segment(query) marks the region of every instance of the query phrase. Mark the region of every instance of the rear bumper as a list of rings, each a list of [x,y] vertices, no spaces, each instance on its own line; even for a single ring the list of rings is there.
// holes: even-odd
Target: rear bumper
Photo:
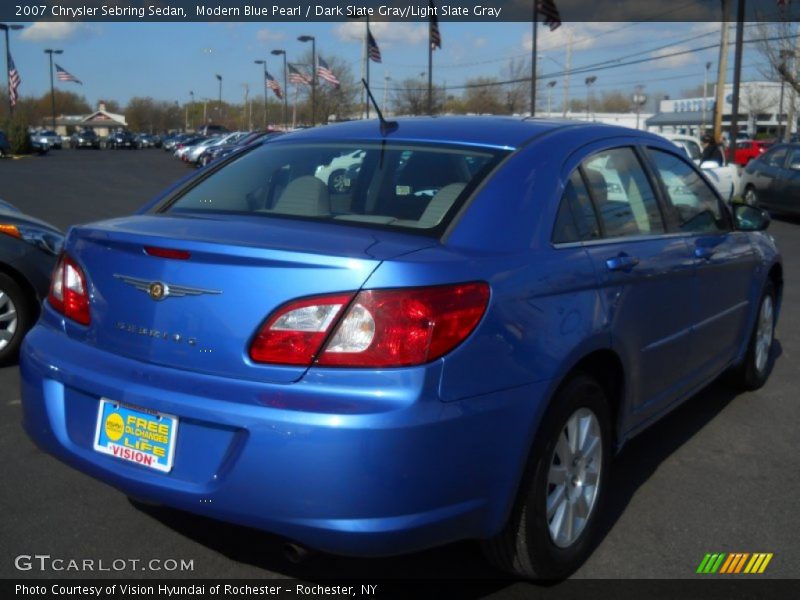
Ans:
[[[400,554],[462,539],[489,537],[503,527],[545,395],[546,382],[454,402],[439,401],[440,363],[419,368],[367,373],[355,379],[351,370],[312,370],[298,383],[285,385],[226,379],[154,366],[113,355],[75,341],[42,321],[27,336],[21,355],[23,425],[36,444],[62,461],[137,498],[152,501],[226,521],[266,530],[316,549],[339,554],[369,556]],[[180,417],[174,466],[170,473],[160,473],[92,450],[98,403],[104,397]]]

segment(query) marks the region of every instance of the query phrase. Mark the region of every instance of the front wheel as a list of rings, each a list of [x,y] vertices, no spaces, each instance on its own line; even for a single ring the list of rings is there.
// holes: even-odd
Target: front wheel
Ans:
[[[603,389],[595,379],[585,374],[577,374],[567,381],[555,396],[538,432],[509,521],[501,533],[483,544],[488,559],[499,568],[518,576],[537,579],[557,579],[567,576],[583,562],[592,550],[597,532],[597,522],[608,480],[611,455],[611,423],[608,402]]]
[[[777,296],[775,288],[772,282],[768,281],[762,293],[755,324],[750,337],[746,354],[742,363],[731,370],[732,381],[737,388],[750,391],[758,389],[766,383],[774,363],[774,357],[772,351],[776,318],[776,302]]]

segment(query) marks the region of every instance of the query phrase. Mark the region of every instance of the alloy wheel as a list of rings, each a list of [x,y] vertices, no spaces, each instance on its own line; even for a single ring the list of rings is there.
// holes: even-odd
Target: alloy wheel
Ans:
[[[602,461],[602,433],[599,422],[595,414],[587,408],[580,408],[570,416],[560,433],[550,461],[546,491],[547,521],[551,539],[557,547],[566,548],[572,545],[582,533],[594,509],[598,494]]]
[[[3,350],[10,343],[16,332],[18,325],[17,309],[9,295],[0,289],[0,350]]]
[[[755,358],[755,365],[756,369],[759,373],[763,373],[767,365],[772,345],[774,333],[774,304],[771,295],[766,295],[763,299],[759,313],[756,335]]]

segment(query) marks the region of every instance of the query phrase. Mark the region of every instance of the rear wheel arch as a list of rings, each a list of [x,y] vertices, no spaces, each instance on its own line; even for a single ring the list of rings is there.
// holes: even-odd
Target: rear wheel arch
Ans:
[[[604,391],[609,404],[609,408],[614,426],[614,440],[615,446],[620,436],[620,419],[624,414],[625,384],[625,373],[622,361],[616,352],[607,348],[593,351],[582,358],[566,373],[553,396],[554,397],[558,390],[577,373],[583,373],[590,376],[600,384]]]
[[[38,318],[39,306],[43,298],[40,298],[34,286],[23,274],[6,263],[0,262],[0,274],[4,274],[14,280],[32,301],[32,305],[36,310],[36,318]]]

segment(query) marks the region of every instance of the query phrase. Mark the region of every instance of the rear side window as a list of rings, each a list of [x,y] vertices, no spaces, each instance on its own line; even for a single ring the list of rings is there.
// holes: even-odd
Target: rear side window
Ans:
[[[686,162],[673,154],[653,149],[647,149],[647,154],[652,161],[662,181],[667,192],[668,199],[678,216],[679,226],[682,231],[716,232],[728,230],[728,222],[721,208],[719,199],[704,179]]]
[[[163,209],[172,212],[202,212],[243,213],[269,217],[295,218],[433,232],[444,229],[462,201],[491,171],[508,151],[445,145],[422,145],[387,141],[383,143],[282,143],[267,144],[243,155],[201,181]]]
[[[595,204],[602,225],[604,236],[608,238],[658,234],[666,231],[654,191],[634,151],[630,148],[617,148],[600,152],[585,160],[582,166],[591,196]]]
[[[553,233],[553,244],[566,243],[590,240],[600,238],[599,224],[590,198],[579,171],[575,170],[572,174],[566,185],[560,204]]]

